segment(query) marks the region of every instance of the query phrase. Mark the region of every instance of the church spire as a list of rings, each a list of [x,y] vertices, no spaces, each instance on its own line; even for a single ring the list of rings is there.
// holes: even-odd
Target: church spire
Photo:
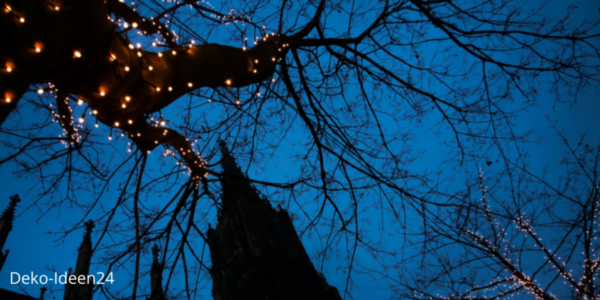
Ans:
[[[220,139],[219,144],[220,150],[222,154],[221,164],[223,171],[220,181],[222,186],[223,193],[222,200],[222,206],[223,212],[227,211],[231,213],[232,205],[235,205],[235,202],[242,197],[251,202],[258,202],[264,205],[267,202],[261,200],[254,188],[238,166],[234,157],[230,153],[226,143]]]
[[[15,209],[18,202],[20,202],[20,199],[18,195],[14,195],[10,197],[11,200],[8,206],[5,210],[0,218],[0,270],[1,270],[7,257],[9,253],[9,250],[6,250],[3,254],[2,252],[9,233],[12,229],[12,225],[14,218]]]
[[[162,277],[163,265],[160,263],[158,258],[160,253],[160,248],[155,244],[152,249],[153,259],[151,270],[151,293],[150,300],[166,300],[164,293],[162,289]]]
[[[92,251],[91,233],[94,226],[95,226],[93,220],[90,220],[85,223],[85,231],[82,243],[78,249],[78,255],[74,275],[78,277],[83,274],[86,278],[86,284],[74,284],[72,285],[68,283],[65,288],[64,300],[92,300],[93,283],[90,279],[88,283],[89,270],[91,261]]]
[[[218,223],[215,229],[209,228],[207,238],[210,249],[212,264],[211,273],[213,284],[212,294],[214,299],[226,300],[279,299],[299,300],[304,299],[327,300],[341,300],[336,288],[328,285],[324,279],[316,270],[305,250],[286,211],[274,209],[267,200],[263,200],[240,170],[223,141],[219,141],[222,158],[221,163],[223,170],[220,180],[222,187],[222,209],[218,217]]]

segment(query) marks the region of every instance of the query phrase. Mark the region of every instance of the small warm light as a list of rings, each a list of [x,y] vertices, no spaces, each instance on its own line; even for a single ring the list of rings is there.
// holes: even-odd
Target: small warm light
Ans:
[[[156,87],[156,91],[159,92],[160,92],[161,88],[160,90],[160,87]]]
[[[129,48],[132,49],[134,49],[135,48],[133,44],[129,44]]]
[[[101,96],[105,96],[105,92],[104,91],[100,91],[100,94]]]
[[[122,105],[123,110],[124,109],[126,108],[126,104],[124,102]]]
[[[236,100],[236,104],[238,104],[239,106],[240,102],[239,100],[238,100]]]
[[[125,70],[127,73],[130,69],[128,66],[125,66]]]
[[[172,91],[173,90],[171,86],[169,86],[168,89],[170,91]]]
[[[258,63],[260,61],[256,60],[255,59],[255,63]]]
[[[74,55],[76,58],[80,58],[82,56],[81,53],[82,52],[76,51],[75,50]]]
[[[138,51],[138,53],[137,51],[138,57],[142,57],[142,53]]]
[[[172,52],[173,55],[176,55],[176,51],[174,49]]]
[[[83,118],[79,118],[79,123],[84,123],[84,119]]]
[[[190,81],[188,84],[188,88],[189,86],[190,88],[194,86],[193,85]]]
[[[97,115],[98,111],[97,110],[93,110],[92,113],[93,115]]]
[[[5,6],[8,13],[9,12],[12,10],[10,6],[7,5]]]
[[[275,57],[272,57],[272,61],[275,61],[276,60]]]
[[[149,71],[152,71],[154,69],[152,68],[154,67],[150,66],[148,67]]]
[[[129,121],[128,119],[128,123],[131,124],[134,122],[130,119]]]
[[[58,11],[60,10],[59,6],[55,6],[55,10]]]
[[[7,103],[10,103],[11,102],[11,98],[7,97],[5,98],[7,99],[5,99]]]
[[[130,101],[132,99],[128,96],[126,96],[125,99],[126,101]]]
[[[141,44],[139,43],[137,43],[136,46],[137,48],[141,48]]]
[[[231,81],[232,80],[228,79],[225,81],[226,85],[231,85]]]
[[[78,100],[77,104],[80,105],[82,105],[84,103],[83,100],[79,99]]]
[[[119,122],[115,122],[115,127],[119,127],[120,125],[120,123]]]
[[[44,92],[44,90],[42,89],[38,89],[37,93],[39,94],[43,94]]]
[[[20,19],[21,24],[22,23],[26,22],[25,21],[25,20],[22,16]]]
[[[134,22],[131,24],[133,28],[137,28],[138,26],[139,25],[135,22]]]
[[[165,122],[163,121],[161,121],[160,124],[161,126],[165,126]]]
[[[7,67],[6,69],[8,73],[9,71],[9,73],[12,72],[12,68],[11,67]]]
[[[110,54],[111,61],[112,59],[113,61],[116,60],[116,56],[114,54]]]
[[[163,54],[159,52],[158,55],[160,57],[164,56],[163,55]]]
[[[41,48],[37,47],[36,46],[35,50],[38,54],[39,53],[41,52]]]

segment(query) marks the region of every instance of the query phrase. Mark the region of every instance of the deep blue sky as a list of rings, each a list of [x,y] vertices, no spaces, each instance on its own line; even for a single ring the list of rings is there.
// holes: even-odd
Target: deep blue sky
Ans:
[[[12,250],[0,274],[0,287],[15,291],[22,289],[33,296],[38,297],[40,286],[10,285],[10,272],[45,274],[49,276],[53,273],[47,267],[53,268],[62,273],[75,266],[77,250],[83,235],[82,229],[68,236],[64,241],[56,242],[57,237],[45,233],[49,231],[59,231],[64,224],[71,224],[81,218],[82,213],[75,209],[64,208],[60,211],[40,217],[42,210],[36,207],[29,207],[30,199],[36,194],[31,189],[32,183],[25,179],[17,180],[12,175],[14,165],[9,164],[0,168],[0,210],[7,206],[11,195],[19,194],[23,201],[18,205],[14,227],[4,248]],[[558,120],[558,127],[565,129],[566,135],[575,139],[586,133],[586,141],[591,144],[600,142],[600,100],[600,88],[592,87],[586,93],[581,95],[577,104],[555,104],[553,95],[545,94],[540,100],[540,106],[520,114],[516,129],[522,131],[533,130],[533,135],[543,140],[538,144],[530,144],[526,146],[530,152],[532,165],[539,170],[546,165],[555,163],[563,151],[562,142],[548,128],[549,124],[545,118],[547,114],[550,119]],[[418,136],[414,142],[422,148],[429,149],[426,155],[411,168],[435,168],[436,159],[442,159],[446,153],[443,147],[438,147],[444,138],[433,134]],[[267,168],[267,172],[263,173],[256,170],[250,170],[249,175],[256,179],[285,177],[296,164],[287,160],[282,156],[275,156]],[[355,299],[377,299],[389,296],[388,291],[376,289],[380,283],[374,282],[367,276],[356,275],[355,282],[359,288],[353,294]],[[593,1],[585,1],[580,4],[576,14],[582,18],[595,19],[600,18],[600,3]],[[334,269],[339,261],[333,259],[324,266],[329,283],[342,289],[345,283],[344,275]],[[320,242],[304,237],[303,241],[310,255],[320,247]],[[122,272],[115,274],[114,278],[118,285],[130,280],[129,275]],[[548,14],[559,14],[564,11],[565,2],[558,5],[549,7]],[[56,299],[62,299],[62,286],[50,285],[51,289],[56,290]],[[105,270],[103,266],[92,265],[92,273]],[[204,296],[210,299],[210,287],[206,287]],[[4,149],[0,147],[0,158],[8,154]],[[149,282],[149,276],[141,281]],[[150,159],[159,154],[151,154]]]

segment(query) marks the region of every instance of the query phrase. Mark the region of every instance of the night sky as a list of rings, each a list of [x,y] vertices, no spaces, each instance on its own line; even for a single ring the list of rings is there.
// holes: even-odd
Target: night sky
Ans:
[[[6,164],[0,167],[0,211],[8,205],[10,195],[19,194],[22,200],[17,206],[15,222],[4,248],[11,251],[0,275],[0,288],[24,292],[37,298],[41,285],[10,285],[10,272],[44,274],[53,278],[55,269],[60,275],[75,266],[77,250],[83,236],[83,227],[65,236],[56,233],[83,219],[95,218],[96,209],[86,218],[81,210],[73,206],[65,205],[46,214],[46,207],[32,205],[32,200],[36,195],[35,183],[27,178],[17,178],[13,175],[15,164]],[[573,102],[557,103],[553,94],[546,93],[539,97],[539,105],[519,113],[515,130],[522,132],[531,130],[538,142],[525,144],[532,170],[540,172],[544,166],[555,166],[565,149],[563,142],[549,127],[549,120],[558,120],[557,125],[573,142],[585,135],[584,143],[595,144],[600,143],[600,100],[600,87],[591,86]],[[410,166],[410,170],[441,170],[447,176],[452,176],[453,169],[445,165],[441,165],[449,151],[441,145],[443,141],[452,138],[449,132],[436,133],[425,125],[419,131],[412,142],[414,147],[427,150],[419,159]],[[260,169],[252,167],[247,173],[253,179],[278,181],[296,174],[299,163],[286,155],[297,147],[295,137],[302,138],[300,134],[301,128],[294,128],[275,154]],[[393,295],[383,287],[385,283],[379,282],[364,274],[355,274],[353,278],[355,287],[352,292],[353,299],[384,299]],[[336,267],[344,261],[334,255],[322,267],[329,283],[342,290],[347,281],[344,273]],[[575,14],[581,18],[597,21],[600,17],[600,2],[589,0],[580,2]],[[302,240],[310,256],[322,246],[322,241],[314,236],[304,235]],[[115,290],[130,284],[131,273],[122,269],[114,273]],[[148,274],[151,255],[145,250],[143,260],[141,285],[149,284],[150,278]],[[110,191],[104,195],[106,210],[111,208],[117,193],[116,186],[112,186]],[[550,5],[545,12],[551,17],[564,11],[563,2],[556,6]],[[379,215],[365,216],[375,221],[364,228],[376,236]],[[56,299],[62,299],[63,287],[57,284],[47,284]],[[158,152],[149,155],[149,166],[159,169],[161,163]],[[208,284],[197,299],[210,299],[210,281],[203,280],[203,284]],[[169,197],[163,196],[145,201],[146,206],[158,205]],[[358,252],[363,264],[377,263],[367,255]],[[90,273],[105,272],[105,266],[93,264]],[[402,241],[383,239],[390,247]],[[0,146],[0,158],[11,153]],[[493,164],[484,168],[491,170],[501,167]],[[94,246],[98,235],[91,235]],[[317,269],[321,269],[321,262],[314,262]],[[107,134],[106,127],[99,130]],[[215,212],[213,208],[210,213],[214,218]],[[427,124],[428,119],[424,119],[421,124]],[[119,151],[126,151],[122,144]],[[86,192],[82,191],[82,197],[86,197]],[[345,249],[345,245],[339,245],[340,249]],[[176,281],[172,286],[180,286]],[[559,175],[554,172],[550,177]],[[485,163],[480,161],[480,168]],[[244,167],[242,159],[239,164]],[[415,124],[407,123],[407,127]]]

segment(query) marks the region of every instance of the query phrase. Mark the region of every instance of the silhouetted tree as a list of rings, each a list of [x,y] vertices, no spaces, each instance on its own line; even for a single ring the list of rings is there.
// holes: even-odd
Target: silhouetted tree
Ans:
[[[516,134],[513,122],[519,112],[537,104],[537,97],[547,90],[568,101],[590,85],[599,83],[598,24],[574,19],[575,8],[570,6],[561,19],[544,19],[543,8],[512,0],[472,1],[326,1],[284,2],[244,1],[213,4],[204,1],[106,0],[5,0],[0,18],[0,117],[3,147],[9,153],[0,160],[0,166],[14,168],[15,175],[29,177],[40,192],[32,204],[54,207],[74,206],[94,215],[99,240],[93,249],[111,269],[129,262],[134,266],[131,295],[137,297],[143,255],[154,242],[162,243],[161,265],[169,270],[164,291],[174,297],[192,297],[200,287],[192,273],[207,273],[204,236],[215,207],[220,210],[218,177],[224,176],[218,167],[217,139],[227,140],[243,162],[242,170],[266,167],[272,155],[284,152],[297,169],[290,177],[250,180],[272,201],[292,210],[301,235],[316,235],[323,240],[323,248],[314,258],[321,266],[337,246],[344,260],[345,286],[338,286],[343,297],[349,297],[356,269],[389,278],[402,297],[473,295],[490,276],[462,277],[471,290],[446,284],[443,270],[471,271],[468,263],[429,259],[438,243],[454,243],[472,252],[449,251],[444,254],[468,260],[477,252],[485,256],[476,267],[492,276],[506,266],[495,252],[483,251],[496,222],[533,222],[529,216],[516,213],[486,217],[486,197],[473,201],[473,182],[467,182],[468,190],[447,187],[436,173],[412,165],[428,147],[413,142],[416,136],[432,129],[443,136],[450,154],[444,161],[463,169],[496,155],[507,162],[518,160],[522,142],[528,141],[528,134]],[[386,240],[410,240],[416,231],[422,239],[419,272],[390,276],[387,261],[377,270],[361,265],[356,255],[396,257],[408,267],[416,265],[397,250],[386,249]],[[552,288],[535,286],[515,273],[498,275],[522,282],[514,290],[549,298]],[[175,270],[182,270],[186,287],[182,292],[168,290]],[[513,172],[529,174],[523,164],[506,164],[505,173],[514,184]],[[170,200],[148,208],[143,200],[167,194]],[[508,231],[495,239],[518,243],[521,238]],[[480,292],[489,297],[510,293],[503,287]],[[366,232],[376,225],[387,238],[375,238]],[[121,297],[101,286],[96,293],[110,298]],[[105,196],[118,185],[117,200]],[[586,287],[574,290],[589,299]],[[64,233],[83,226],[83,218]],[[163,149],[164,158],[148,154]],[[482,234],[486,240],[464,240]],[[509,251],[531,254],[522,247]],[[373,210],[381,217],[373,225]],[[573,218],[581,226],[590,220]],[[563,249],[580,249],[566,244]]]

